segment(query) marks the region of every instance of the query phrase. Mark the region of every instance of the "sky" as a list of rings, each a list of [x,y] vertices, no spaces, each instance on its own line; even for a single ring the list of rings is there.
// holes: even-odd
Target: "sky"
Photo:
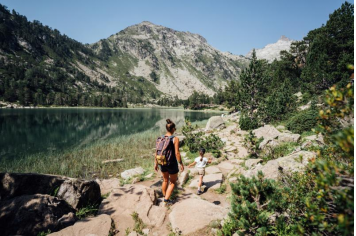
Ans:
[[[0,3],[27,17],[30,21],[37,20],[82,43],[93,43],[118,32],[129,26],[145,21],[149,21],[155,24],[164,26],[181,31],[187,31],[201,35],[215,48],[221,51],[227,51],[239,55],[245,55],[253,48],[262,48],[267,44],[276,42],[283,35],[294,40],[301,40],[308,32],[325,24],[332,12],[341,6],[344,1],[338,0],[221,0],[179,0],[174,1],[164,0],[65,0],[58,1],[41,0],[0,0]]]

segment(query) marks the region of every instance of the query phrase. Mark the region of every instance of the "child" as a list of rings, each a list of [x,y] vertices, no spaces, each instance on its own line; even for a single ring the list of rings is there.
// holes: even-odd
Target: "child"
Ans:
[[[198,187],[198,191],[197,193],[198,195],[202,194],[201,189],[201,187],[203,183],[203,177],[205,174],[205,167],[206,165],[211,163],[213,161],[210,159],[208,159],[204,157],[205,151],[204,147],[199,150],[200,157],[195,158],[194,162],[189,165],[188,164],[188,169],[189,168],[195,165],[196,169],[197,168],[199,176],[200,176],[199,181]]]

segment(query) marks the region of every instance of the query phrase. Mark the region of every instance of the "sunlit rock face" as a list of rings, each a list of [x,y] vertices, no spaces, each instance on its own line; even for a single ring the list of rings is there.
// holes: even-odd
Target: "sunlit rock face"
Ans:
[[[282,35],[280,39],[275,43],[266,45],[264,48],[260,49],[255,49],[256,51],[256,55],[258,59],[265,59],[270,62],[271,62],[276,59],[279,60],[280,58],[280,52],[283,50],[289,51],[291,45],[294,40],[292,40],[283,35]],[[247,58],[251,58],[252,56],[252,49],[246,56]]]

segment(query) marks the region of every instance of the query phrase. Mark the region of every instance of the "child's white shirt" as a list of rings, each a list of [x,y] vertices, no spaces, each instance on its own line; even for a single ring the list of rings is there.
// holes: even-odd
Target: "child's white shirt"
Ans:
[[[208,159],[204,157],[203,158],[201,162],[201,157],[197,157],[198,158],[195,158],[194,162],[195,160],[196,164],[195,167],[198,168],[205,168],[206,164],[207,166],[208,160]]]

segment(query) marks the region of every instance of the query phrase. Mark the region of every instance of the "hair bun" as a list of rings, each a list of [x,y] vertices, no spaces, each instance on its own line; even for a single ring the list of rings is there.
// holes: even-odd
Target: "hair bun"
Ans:
[[[173,122],[169,119],[166,119],[167,124],[171,124]]]

